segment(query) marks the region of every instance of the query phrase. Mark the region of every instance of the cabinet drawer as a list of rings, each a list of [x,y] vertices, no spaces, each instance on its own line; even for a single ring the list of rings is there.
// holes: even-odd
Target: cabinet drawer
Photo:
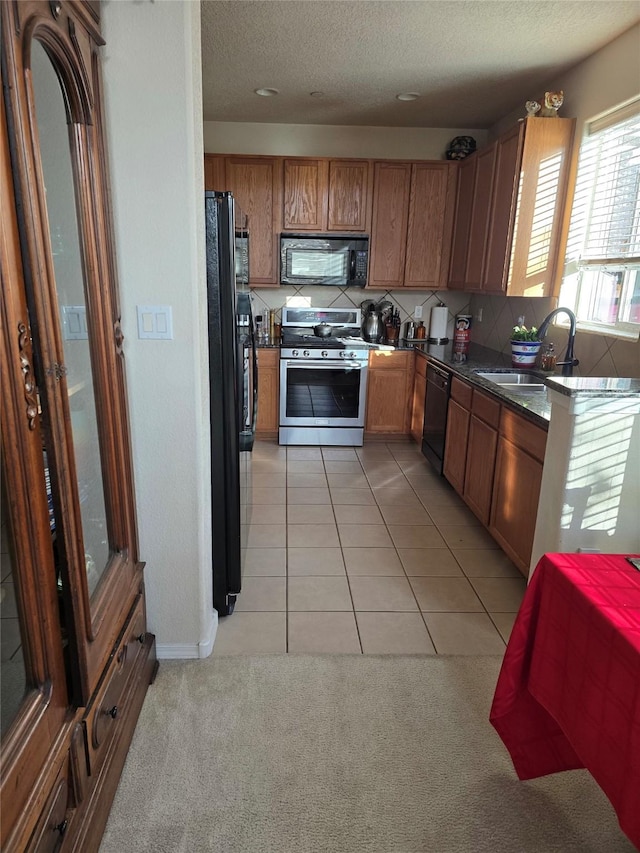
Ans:
[[[474,415],[478,418],[496,429],[499,427],[501,406],[498,401],[474,389],[471,409]]]
[[[89,756],[90,775],[95,776],[107,750],[108,745],[115,736],[127,711],[127,686],[139,656],[145,648],[146,622],[144,611],[144,598],[140,596],[128,620],[120,640],[115,649],[102,682],[92,702],[85,718]]]
[[[412,358],[414,357],[412,352],[395,350],[396,351],[383,351],[379,350],[369,352],[369,368],[374,370],[387,369],[404,369],[408,367]]]
[[[509,409],[503,407],[500,422],[500,433],[514,444],[527,452],[537,460],[543,463],[544,459],[547,437],[547,432],[519,416]]]
[[[71,819],[73,806],[71,770],[69,758],[67,758],[57,776],[50,794],[46,802],[35,830],[26,849],[30,853],[52,853],[60,849]]]
[[[451,384],[451,397],[466,409],[471,409],[473,390],[471,386],[453,376]]]
[[[415,358],[415,370],[416,374],[422,376],[426,378],[427,363],[427,359],[421,355],[416,353]]]

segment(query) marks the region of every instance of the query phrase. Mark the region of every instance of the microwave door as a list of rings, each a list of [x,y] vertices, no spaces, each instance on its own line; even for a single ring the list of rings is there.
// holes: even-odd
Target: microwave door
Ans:
[[[345,248],[334,251],[300,248],[287,248],[286,253],[286,263],[287,283],[317,283],[327,285],[346,286],[349,275],[349,251]]]

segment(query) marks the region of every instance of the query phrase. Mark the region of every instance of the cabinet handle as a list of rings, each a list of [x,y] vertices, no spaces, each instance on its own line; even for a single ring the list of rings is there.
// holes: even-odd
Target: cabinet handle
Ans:
[[[118,712],[118,708],[115,704],[111,709],[107,710],[105,713],[115,720],[117,716]]]
[[[64,836],[68,827],[68,820],[65,818],[62,822],[54,827],[54,831],[57,831],[61,837]]]
[[[140,644],[144,644],[146,638],[146,634],[144,631],[143,633],[139,634],[136,639]]]

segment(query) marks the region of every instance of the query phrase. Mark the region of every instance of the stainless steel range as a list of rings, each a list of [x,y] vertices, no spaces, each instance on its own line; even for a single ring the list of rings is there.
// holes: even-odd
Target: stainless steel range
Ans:
[[[369,346],[361,339],[361,311],[355,308],[301,308],[285,307],[282,313],[282,337],[280,369],[279,443],[285,445],[336,445],[361,446],[363,442]],[[327,337],[317,336],[313,328],[327,323],[331,328]],[[317,331],[327,331],[325,325]]]

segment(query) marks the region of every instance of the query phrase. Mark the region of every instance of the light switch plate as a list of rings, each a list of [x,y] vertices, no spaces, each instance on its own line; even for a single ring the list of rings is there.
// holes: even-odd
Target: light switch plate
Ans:
[[[139,339],[153,339],[168,340],[173,339],[172,316],[172,307],[168,305],[138,305],[137,310],[138,334]]]
[[[423,306],[421,305],[416,305],[414,309],[414,315],[415,319],[421,319],[423,316]]]
[[[64,340],[84,340],[88,339],[88,334],[86,318],[86,305],[62,305],[63,336]]]

